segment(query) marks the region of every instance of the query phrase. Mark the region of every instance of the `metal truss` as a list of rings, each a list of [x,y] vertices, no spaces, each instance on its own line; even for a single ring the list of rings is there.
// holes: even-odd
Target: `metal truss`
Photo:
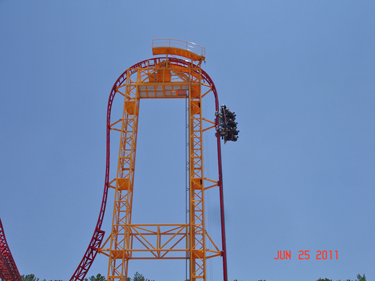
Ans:
[[[4,229],[0,218],[0,279],[4,281],[22,281],[20,274],[16,265],[13,258],[5,237]]]
[[[118,78],[113,87],[108,101],[107,122],[107,158],[105,183],[102,204],[94,234],[87,250],[80,264],[70,280],[83,280],[95,257],[98,252],[108,256],[109,260],[108,269],[108,280],[127,280],[129,261],[133,259],[190,259],[190,280],[206,280],[206,259],[222,256],[223,262],[224,281],[227,281],[225,234],[220,138],[217,138],[218,164],[219,179],[215,180],[204,177],[203,167],[203,151],[202,136],[204,132],[214,128],[218,123],[218,118],[213,122],[202,117],[202,100],[208,93],[213,93],[215,98],[215,107],[217,111],[219,107],[216,89],[212,80],[199,64],[168,56],[146,60],[138,63],[129,68]],[[135,161],[140,99],[158,99],[160,98],[174,98],[187,99],[189,103],[189,210],[190,217],[188,224],[135,224],[131,221],[134,181]],[[205,229],[204,206],[204,195],[207,190],[215,187],[219,188],[222,226],[222,240],[221,250],[216,245]],[[120,143],[116,178],[109,182],[110,131],[116,131],[120,133]],[[114,188],[115,194],[111,233],[102,244],[104,232],[101,228],[108,195],[108,188]],[[123,114],[117,121],[111,123],[111,112],[113,100],[116,94],[122,95],[124,99]],[[206,241],[211,241],[212,249],[207,248]]]

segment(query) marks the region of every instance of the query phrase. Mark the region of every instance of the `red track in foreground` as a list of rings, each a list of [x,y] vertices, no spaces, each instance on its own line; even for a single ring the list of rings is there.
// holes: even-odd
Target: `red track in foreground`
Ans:
[[[0,218],[0,279],[4,280],[5,281],[22,281],[22,280],[16,265],[14,261],[8,245],[5,236],[4,229]]]
[[[108,102],[107,113],[107,131],[106,154],[106,166],[105,181],[102,202],[97,223],[93,235],[83,258],[70,280],[71,281],[82,281],[85,277],[91,266],[97,254],[98,249],[100,246],[104,237],[104,232],[101,228],[107,203],[109,178],[110,158],[110,123],[112,104],[116,93],[116,89],[126,80],[127,69],[116,81],[111,91]],[[218,164],[219,181],[220,203],[222,239],[222,248],[224,281],[227,281],[227,266],[225,232],[224,209],[223,189],[222,170],[221,156],[220,137],[218,133],[217,138]],[[153,66],[166,59],[165,57],[159,57],[142,61],[129,68],[130,73],[132,74],[136,71],[138,67],[143,68]],[[219,107],[218,97],[216,88],[210,76],[203,70],[202,72],[203,79],[212,87],[215,99],[215,110],[218,111]],[[191,63],[181,59],[175,58],[169,58],[169,62],[174,65],[188,67]],[[218,115],[216,118],[216,125],[218,125]]]

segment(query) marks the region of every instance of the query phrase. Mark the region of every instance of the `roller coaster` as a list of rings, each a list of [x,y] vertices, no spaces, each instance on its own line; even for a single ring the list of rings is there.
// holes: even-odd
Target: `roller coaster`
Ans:
[[[205,60],[205,48],[190,42],[171,39],[155,39],[152,43],[153,56],[163,55],[136,63],[121,74],[114,84],[110,93],[107,107],[106,160],[105,183],[99,216],[91,240],[85,253],[70,281],[83,281],[98,253],[108,256],[108,265],[107,280],[127,280],[130,260],[153,260],[184,259],[189,263],[189,281],[207,280],[207,260],[221,256],[223,267],[223,280],[228,281],[224,210],[223,179],[221,153],[221,138],[225,141],[236,141],[238,137],[237,123],[235,121],[235,113],[230,111],[225,105],[220,107],[216,88],[210,76],[200,66]],[[139,107],[141,99],[185,99],[187,106],[187,170],[188,186],[186,190],[188,198],[187,210],[188,220],[184,223],[178,222],[174,224],[146,223],[132,223],[132,216],[135,164],[138,131]],[[221,250],[216,244],[207,231],[205,224],[205,193],[212,190],[219,191],[221,227]],[[21,278],[6,242],[4,233],[0,220],[0,278],[4,280],[20,281]],[[207,178],[204,173],[203,156],[203,134],[207,131],[213,131],[212,136],[217,148],[218,179]],[[110,142],[111,132],[119,132],[120,138],[117,172],[115,178],[110,180]],[[110,188],[114,189],[114,202],[111,233],[106,238],[102,226]],[[202,104],[209,93],[214,95],[215,122],[202,117]],[[123,97],[123,113],[117,121],[111,121],[112,106],[116,95]]]
[[[8,280],[17,281],[22,281],[22,280],[17,267],[15,263],[7,242],[6,238],[5,237],[4,229],[0,218],[0,279],[8,281]]]

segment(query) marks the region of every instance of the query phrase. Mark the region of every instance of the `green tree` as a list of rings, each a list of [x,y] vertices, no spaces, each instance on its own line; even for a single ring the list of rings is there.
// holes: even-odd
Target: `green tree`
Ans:
[[[41,280],[38,278],[34,276],[36,275],[32,274],[27,274],[29,275],[21,275],[21,279],[24,281],[48,281],[45,279]],[[53,280],[56,281],[64,281],[62,280]],[[51,279],[50,281],[52,281]]]
[[[136,272],[134,276],[133,281],[146,281],[145,277],[141,274],[137,272]]]
[[[30,274],[26,275],[21,275],[21,279],[24,281],[39,281],[39,278],[36,278],[34,274]]]
[[[364,273],[362,277],[360,274],[357,275],[358,281],[366,281],[366,278]]]
[[[95,276],[97,277],[93,276],[89,277],[90,278],[85,278],[84,281],[106,281],[106,277],[101,275],[100,273]]]
[[[332,281],[332,279],[325,278],[325,279],[320,278],[316,281]]]

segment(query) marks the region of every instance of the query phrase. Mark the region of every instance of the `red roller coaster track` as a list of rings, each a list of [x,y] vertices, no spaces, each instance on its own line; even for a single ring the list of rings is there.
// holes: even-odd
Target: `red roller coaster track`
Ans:
[[[101,228],[105,212],[108,194],[109,175],[110,165],[110,123],[112,104],[116,93],[116,89],[126,80],[126,71],[122,73],[113,86],[109,97],[107,111],[107,130],[106,153],[106,166],[105,181],[102,202],[97,223],[92,237],[88,247],[79,265],[69,281],[82,281],[85,277],[91,266],[96,256],[104,236],[104,232]],[[225,238],[224,204],[223,195],[222,165],[221,158],[221,148],[220,137],[218,133],[217,138],[218,168],[219,178],[219,182],[221,222],[222,242],[223,269],[224,281],[227,281],[226,243]],[[159,57],[142,61],[134,65],[128,69],[131,73],[136,71],[138,67],[143,68],[156,65],[165,59],[165,57]],[[202,77],[212,88],[215,100],[215,110],[219,111],[219,102],[216,88],[210,76],[202,69]],[[172,65],[188,67],[191,63],[181,59],[175,58],[167,58]],[[218,125],[218,117],[216,117],[216,125]]]
[[[97,223],[91,240],[82,260],[70,280],[71,281],[82,281],[85,277],[91,266],[97,254],[98,249],[101,245],[105,232],[101,229],[104,217],[108,194],[110,159],[110,121],[112,105],[117,89],[126,79],[126,70],[116,81],[111,91],[108,102],[107,113],[107,132],[106,155],[106,166],[105,181],[102,202]],[[0,218],[0,279],[8,281],[22,281],[20,274],[14,261],[6,240],[3,226]],[[224,206],[223,193],[222,167],[221,156],[221,144],[219,134],[217,134],[218,171],[219,175],[219,179],[218,183],[220,195],[220,202],[222,241],[222,249],[224,281],[227,281],[226,245],[225,236]],[[163,57],[145,60],[134,65],[127,70],[134,73],[138,67],[142,68],[156,65],[166,58]],[[218,97],[216,88],[210,76],[202,69],[203,79],[211,86],[214,94],[215,102],[215,110],[218,111],[219,107]],[[174,65],[188,67],[191,63],[184,60],[175,58],[169,58],[170,63]],[[216,118],[216,125],[218,125],[218,115]]]
[[[0,279],[8,281],[22,281],[21,277],[18,270],[11,253],[5,237],[4,229],[0,218]]]

